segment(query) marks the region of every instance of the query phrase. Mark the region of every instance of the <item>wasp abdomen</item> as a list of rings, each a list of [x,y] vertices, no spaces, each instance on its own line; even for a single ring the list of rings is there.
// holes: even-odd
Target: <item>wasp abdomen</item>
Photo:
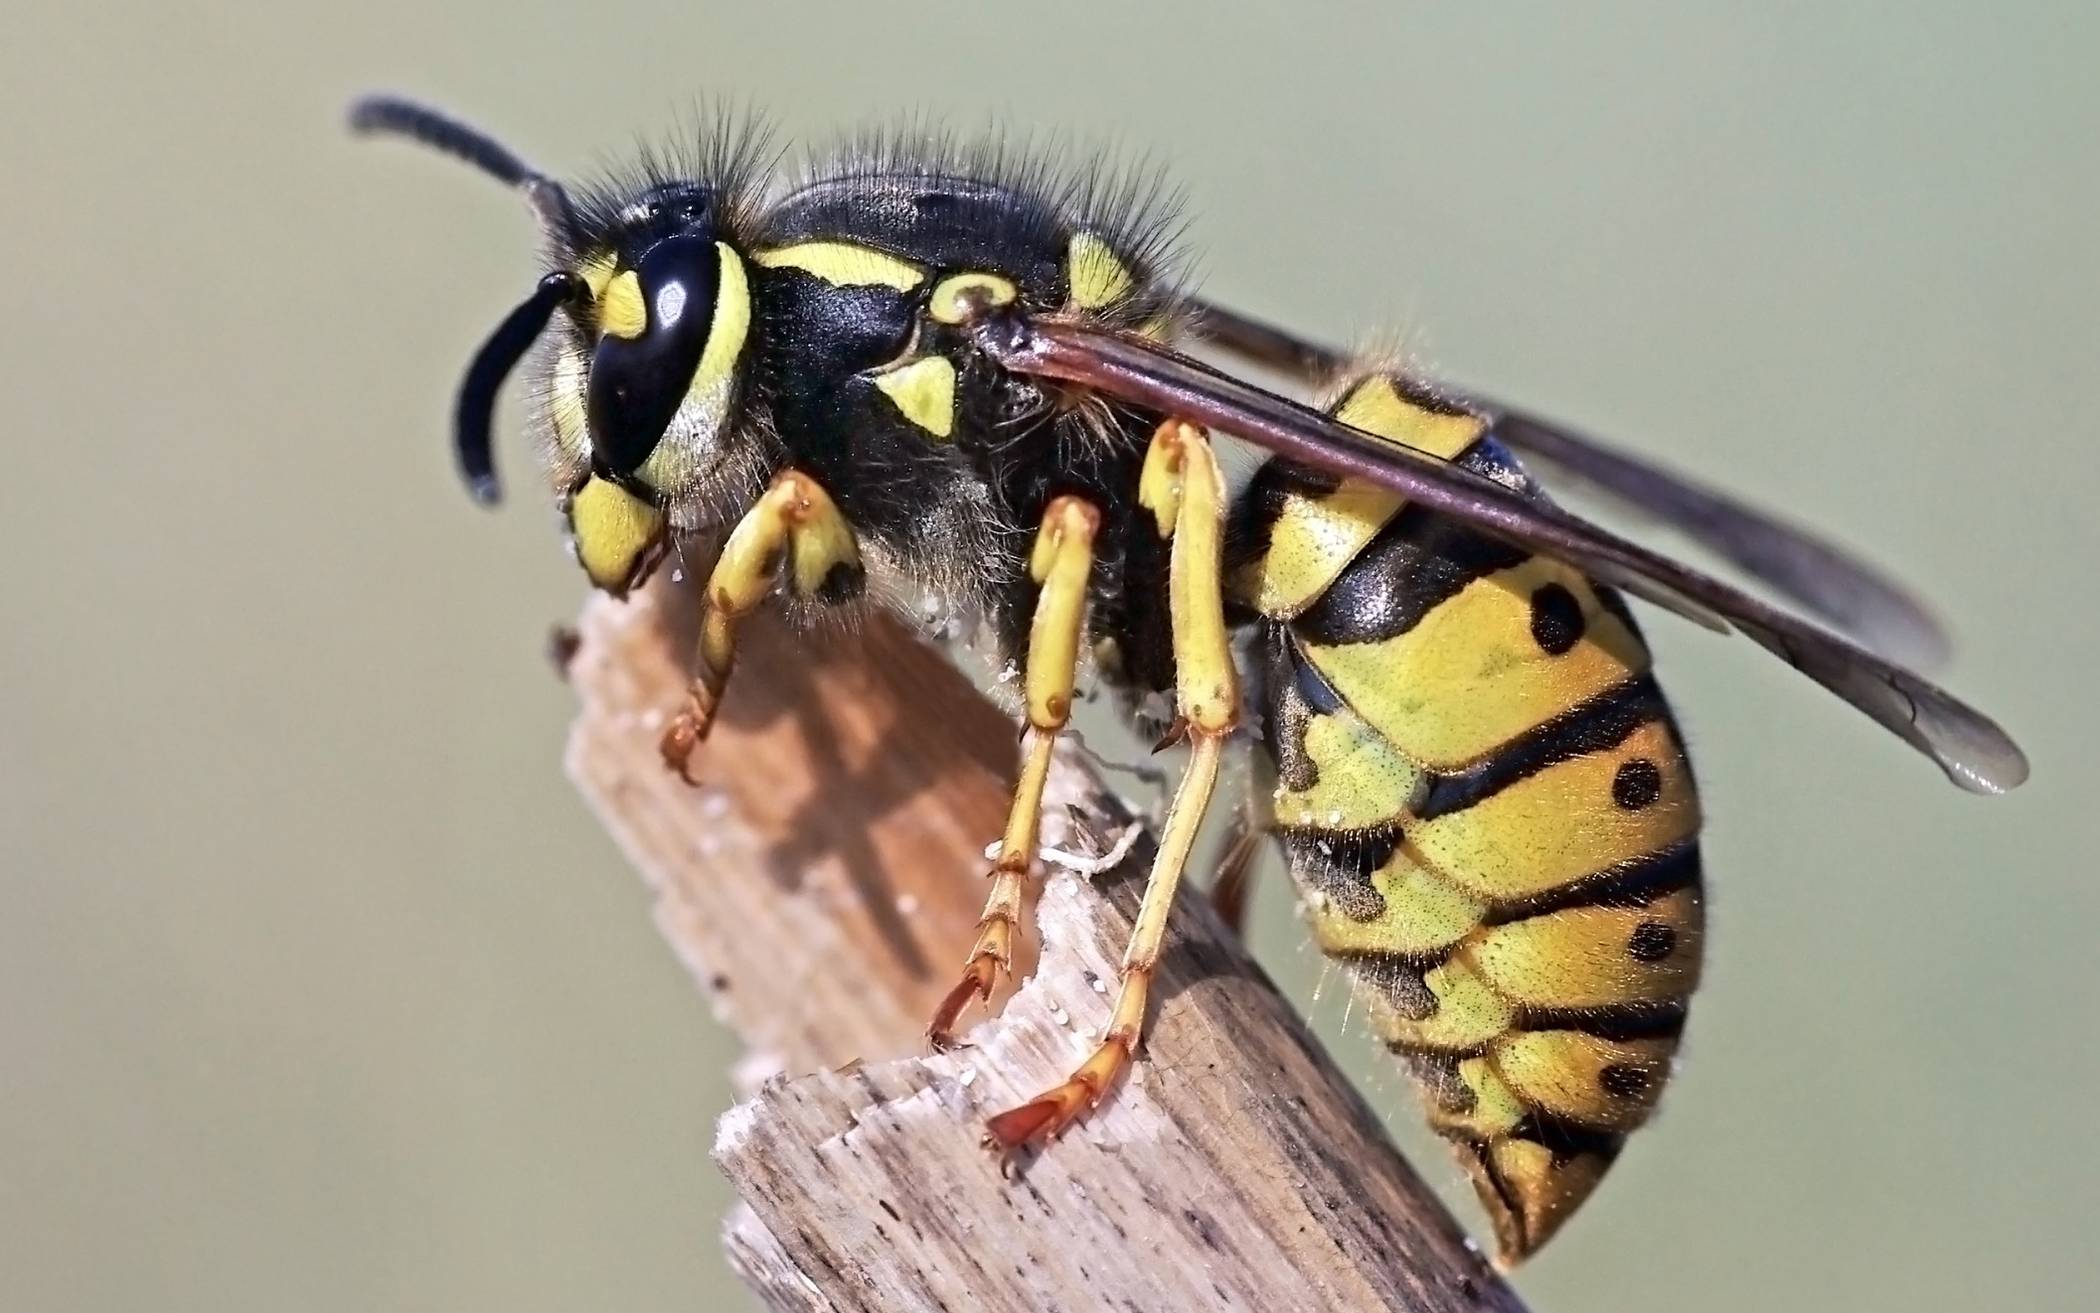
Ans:
[[[1629,1132],[1646,1120],[1668,1075],[1700,964],[1699,810],[1688,763],[1638,631],[1620,599],[1567,567],[1464,529],[1390,494],[1271,462],[1241,505],[1233,579],[1242,602],[1258,613],[1270,749],[1279,770],[1273,817],[1322,950],[1351,968],[1379,1036],[1425,1083],[1432,1125],[1455,1142],[1511,1261],[1539,1247],[1593,1189]],[[1528,480],[1479,419],[1393,376],[1373,375],[1352,386],[1334,412],[1348,423],[1528,490]]]

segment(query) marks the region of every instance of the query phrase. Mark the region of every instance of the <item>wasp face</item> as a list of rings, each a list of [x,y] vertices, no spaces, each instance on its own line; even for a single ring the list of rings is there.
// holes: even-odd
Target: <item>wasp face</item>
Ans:
[[[657,188],[622,214],[622,227],[591,266],[595,313],[588,318],[595,330],[584,395],[591,467],[603,476],[640,482],[650,490],[673,493],[704,464],[734,401],[737,368],[751,316],[741,257],[717,236],[710,195],[702,188]]]
[[[578,558],[596,585],[619,594],[641,582],[662,554],[669,529],[699,529],[731,502],[754,495],[765,456],[764,441],[736,422],[741,370],[753,310],[743,260],[729,240],[739,197],[763,151],[763,131],[727,132],[701,138],[700,150],[676,166],[660,155],[644,160],[644,183],[606,183],[579,197],[489,137],[435,110],[389,96],[357,101],[349,117],[354,131],[403,136],[450,155],[519,191],[536,216],[556,267],[501,321],[473,358],[460,387],[454,418],[454,449],[467,489],[483,505],[500,499],[490,428],[503,382],[562,312],[566,321],[535,359],[551,474]]]
[[[717,233],[711,193],[699,186],[675,184],[654,189],[619,214],[614,231],[590,247],[577,274],[588,290],[589,304],[574,314],[578,333],[557,351],[551,390],[560,462],[583,476],[567,498],[566,510],[579,559],[597,585],[621,592],[644,576],[662,544],[665,504],[686,499],[730,462],[741,363],[752,314],[743,260]]]
[[[599,300],[599,336],[589,369],[586,411],[593,463],[616,477],[634,476],[650,458],[690,392],[709,340],[719,287],[722,253],[706,233],[685,233],[658,242],[634,267],[614,275]]]

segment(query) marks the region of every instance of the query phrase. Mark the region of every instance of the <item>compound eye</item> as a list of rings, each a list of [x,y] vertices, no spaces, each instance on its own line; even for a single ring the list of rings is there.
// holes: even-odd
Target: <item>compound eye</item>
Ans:
[[[646,462],[684,401],[706,348],[721,276],[719,250],[711,236],[683,234],[658,242],[644,255],[636,269],[616,274],[599,300],[600,339],[594,355],[586,393],[586,412],[595,459],[616,476],[630,476]]]

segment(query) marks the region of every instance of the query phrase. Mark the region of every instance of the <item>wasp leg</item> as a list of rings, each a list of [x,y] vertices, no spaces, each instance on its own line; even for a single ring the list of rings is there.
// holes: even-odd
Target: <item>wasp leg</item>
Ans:
[[[987,1000],[1000,975],[1011,968],[1012,941],[1020,923],[1023,882],[1036,853],[1043,793],[1055,741],[1069,719],[1100,516],[1096,508],[1079,498],[1066,495],[1053,500],[1044,513],[1031,560],[1031,574],[1040,586],[1028,642],[1024,685],[1029,746],[1002,841],[990,875],[993,883],[961,980],[940,1003],[926,1036],[936,1050],[952,1046],[956,1020],[972,1000]]]
[[[854,534],[828,493],[807,473],[791,469],[782,471],[732,530],[712,571],[703,596],[700,632],[694,674],[685,703],[661,737],[660,749],[666,765],[691,784],[690,759],[708,733],[735,661],[735,624],[756,609],[772,591],[785,561],[789,587],[800,597],[839,602],[858,592],[864,575]]]
[[[1054,1137],[1097,1102],[1134,1055],[1141,1038],[1149,994],[1175,892],[1215,787],[1224,745],[1239,716],[1238,682],[1224,621],[1220,571],[1224,513],[1223,483],[1205,434],[1196,427],[1170,419],[1155,432],[1140,483],[1140,503],[1154,513],[1162,536],[1170,536],[1169,603],[1177,677],[1177,712],[1192,751],[1165,822],[1157,854],[1122,964],[1121,983],[1108,1031],[1097,1048],[1067,1081],[1025,1104],[989,1119],[986,1145],[1010,1150],[1036,1139]]]

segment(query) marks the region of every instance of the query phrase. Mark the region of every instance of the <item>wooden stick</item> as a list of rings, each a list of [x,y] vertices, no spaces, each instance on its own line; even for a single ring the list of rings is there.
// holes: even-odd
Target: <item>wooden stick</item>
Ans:
[[[655,892],[658,926],[750,1053],[738,1076],[751,1097],[723,1116],[714,1155],[745,1201],[725,1227],[731,1261],[768,1307],[783,1310],[1299,1310],[1520,1310],[1520,1304],[1388,1144],[1377,1120],[1199,896],[1177,907],[1144,1060],[1102,1107],[1063,1140],[1006,1173],[979,1141],[983,1119],[1062,1079],[1106,1024],[1120,954],[1151,852],[1147,841],[1099,879],[1053,870],[1036,908],[1042,955],[1016,962],[1029,981],[953,1055],[925,1054],[921,1032],[971,942],[988,842],[999,833],[1015,758],[1013,724],[943,658],[886,619],[824,642],[755,621],[693,791],[663,770],[654,745],[665,713],[678,702],[689,617],[673,594],[656,589],[625,604],[598,599],[586,609],[569,674],[583,705],[567,753],[572,778]],[[1053,772],[1043,841],[1058,848],[1100,851],[1129,821],[1076,751],[1062,754]]]

